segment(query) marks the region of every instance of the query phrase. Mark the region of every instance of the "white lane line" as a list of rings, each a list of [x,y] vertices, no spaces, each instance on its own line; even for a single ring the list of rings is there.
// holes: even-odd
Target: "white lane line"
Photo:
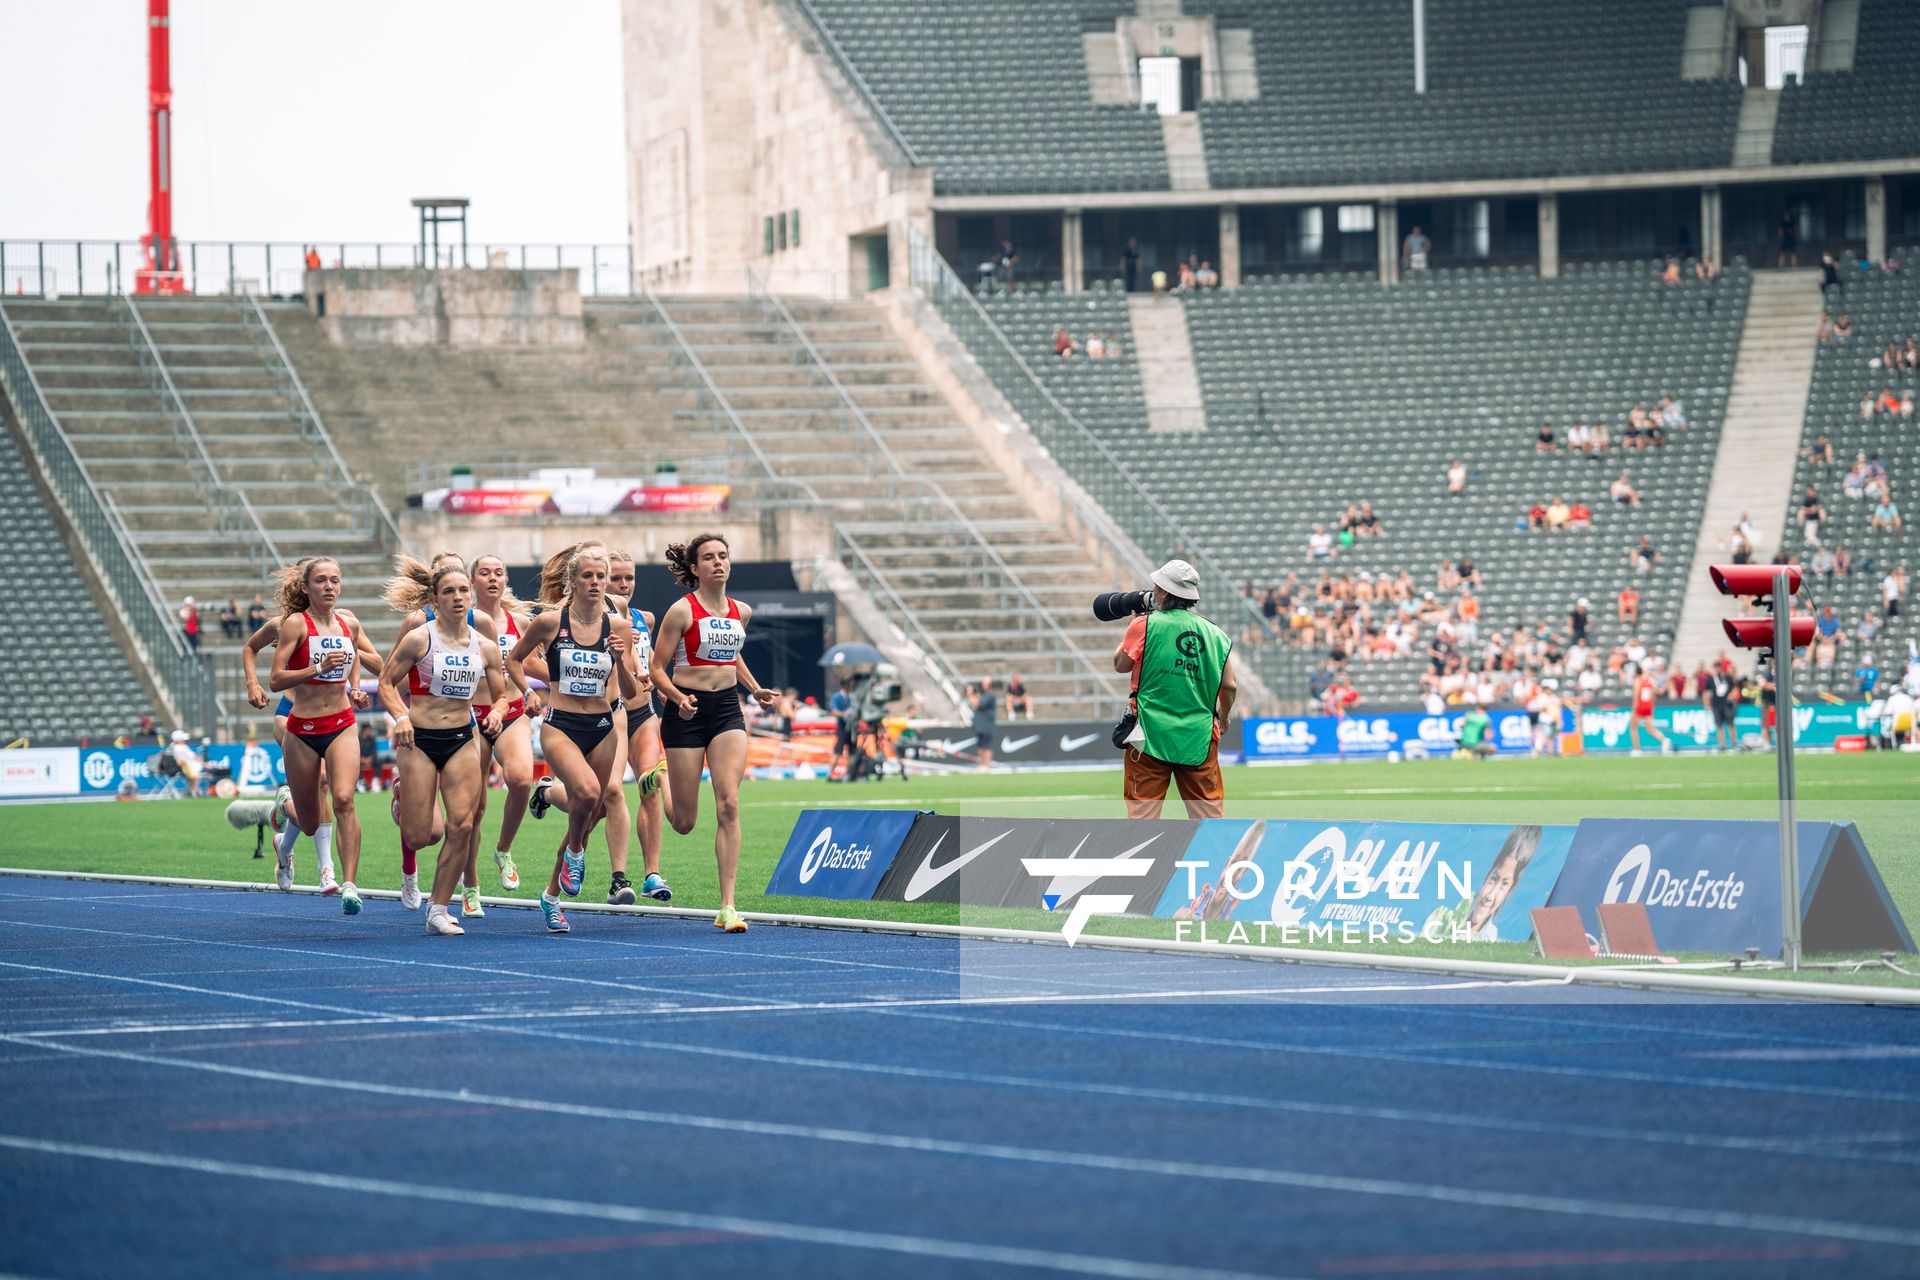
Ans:
[[[1778,1093],[1913,1106],[1920,1105],[1920,1096],[1866,1090],[1715,1077],[1670,1076],[1647,1072],[1462,1058],[1395,1051],[1316,1046],[1109,1027],[1095,1027],[904,1010],[893,1015],[899,1016],[1061,1033],[1126,1038],[1306,1056],[1361,1059],[1407,1065],[1432,1065],[1533,1075],[1546,1074],[1578,1078],[1656,1084],[1684,1089],[1715,1088],[1749,1092]]]
[[[1920,1230],[1808,1217],[1615,1201],[1586,1197],[1482,1190],[1440,1183],[1326,1174],[1303,1170],[1116,1155],[944,1139],[831,1127],[600,1106],[358,1081],[20,1039],[0,1033],[0,1042],[28,1045],[63,1054],[185,1069],[281,1084],[533,1112],[834,1145],[1123,1174],[1305,1190],[1578,1217],[1590,1217],[1829,1239],[1920,1249]]]
[[[361,1194],[558,1217],[724,1232],[831,1248],[882,1252],[1000,1267],[1019,1267],[1132,1280],[1251,1280],[1251,1274],[1088,1255],[716,1214],[699,1214],[659,1208],[502,1193],[462,1187],[335,1174],[277,1166],[219,1160],[0,1134],[0,1147],[49,1156],[66,1157]]]

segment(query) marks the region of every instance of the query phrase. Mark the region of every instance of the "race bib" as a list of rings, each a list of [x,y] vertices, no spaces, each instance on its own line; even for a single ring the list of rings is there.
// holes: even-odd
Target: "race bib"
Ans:
[[[432,696],[463,700],[472,700],[482,670],[480,657],[473,653],[443,652],[436,653],[429,684]]]
[[[334,652],[344,652],[351,658],[353,650],[351,638],[343,635],[318,635],[309,637],[309,648],[312,661],[317,667],[322,664],[325,655]],[[312,679],[321,682],[345,683],[352,665],[350,661],[331,672],[322,669]]]
[[[695,656],[701,662],[731,664],[738,658],[744,645],[745,635],[744,628],[736,618],[710,617],[701,621],[699,643]]]
[[[559,691],[574,696],[594,698],[603,696],[613,673],[613,659],[608,652],[597,650],[586,650],[568,647],[559,650],[560,668],[555,674]]]

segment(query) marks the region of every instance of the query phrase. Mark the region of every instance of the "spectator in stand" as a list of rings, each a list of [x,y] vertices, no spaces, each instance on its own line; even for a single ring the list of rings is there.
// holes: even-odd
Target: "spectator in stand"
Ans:
[[[1550,422],[1543,422],[1537,434],[1535,447],[1536,453],[1553,453],[1557,451],[1557,446],[1554,428]]]
[[[1178,264],[1178,283],[1176,287],[1176,292],[1189,293],[1197,288],[1198,275],[1195,263],[1191,255],[1189,259]]]
[[[1323,560],[1333,558],[1336,554],[1333,537],[1328,533],[1325,524],[1316,524],[1308,542],[1308,553],[1312,559]]]
[[[1086,344],[1086,355],[1089,360],[1097,360],[1104,359],[1107,354],[1104,338],[1097,330],[1090,334]]]
[[[1065,363],[1071,363],[1072,359],[1080,350],[1080,346],[1074,341],[1065,327],[1057,327],[1053,336],[1053,353]]]
[[[1914,395],[1910,389],[1902,392],[1899,408],[1899,415],[1903,417],[1912,417],[1916,410]]]
[[[229,640],[239,639],[242,635],[242,622],[238,599],[230,598],[220,610],[219,618],[223,637]]]
[[[1640,593],[1630,584],[1621,589],[1617,597],[1617,623],[1624,627],[1637,626],[1639,621]]]
[[[1168,282],[1168,277],[1165,269],[1155,269],[1150,275],[1152,290],[1156,300],[1160,299],[1167,290]]]
[[[1846,637],[1833,606],[1830,604],[1823,607],[1816,619],[1816,632],[1819,637],[1839,643],[1844,641]]]
[[[1584,643],[1589,633],[1590,619],[1590,601],[1583,597],[1576,600],[1575,606],[1569,611],[1569,638],[1572,643]]]
[[[1482,611],[1481,603],[1470,589],[1463,588],[1457,606],[1458,617],[1457,632],[1459,638],[1464,644],[1471,645],[1477,642],[1479,633],[1478,625]]]
[[[1798,267],[1798,215],[1790,208],[1782,213],[1777,226],[1777,268]]]
[[[1403,273],[1416,272],[1424,272],[1428,269],[1431,242],[1419,225],[1415,225],[1404,239],[1401,248],[1401,269]]]
[[[1817,548],[1809,563],[1809,569],[1812,574],[1826,579],[1830,582],[1834,575],[1835,559],[1833,552],[1827,548],[1823,546]]]
[[[1854,674],[1858,696],[1861,701],[1868,701],[1872,699],[1880,679],[1880,671],[1871,652],[1864,651]]]
[[[1884,494],[1873,510],[1870,527],[1871,531],[1889,531],[1897,538],[1903,537],[1903,521],[1896,504],[1890,494]]]
[[[1665,425],[1670,428],[1684,430],[1690,425],[1683,402],[1671,396],[1667,396],[1662,398],[1656,410]]]
[[[1528,510],[1524,518],[1525,526],[1529,531],[1544,531],[1546,527],[1547,513],[1547,507],[1536,500]]]
[[[1883,612],[1889,625],[1901,615],[1902,602],[1906,585],[1907,573],[1904,567],[1896,567],[1889,570],[1882,583],[1883,603]]]
[[[249,634],[256,631],[261,627],[265,625],[268,619],[268,610],[261,594],[256,594],[247,609],[246,622]]]
[[[1886,386],[1875,403],[1876,410],[1883,416],[1897,416],[1900,411],[1900,400],[1891,387]]]
[[[1370,501],[1363,500],[1351,526],[1351,530],[1358,538],[1371,538],[1384,533],[1384,526],[1374,512]]]
[[[1850,577],[1853,570],[1851,555],[1843,545],[1833,548],[1835,575],[1840,578]]]
[[[1546,510],[1545,527],[1548,532],[1557,532],[1564,531],[1570,518],[1571,510],[1563,496],[1556,496]]]
[[[1630,565],[1641,573],[1650,575],[1661,559],[1649,535],[1643,534],[1636,545],[1629,553]]]
[[[1449,465],[1446,472],[1447,491],[1448,495],[1459,495],[1467,485],[1468,472],[1464,462],[1456,458]]]
[[[1122,251],[1121,256],[1124,290],[1128,293],[1136,292],[1138,286],[1138,277],[1141,257],[1137,239],[1130,237]]]
[[[1456,568],[1460,581],[1467,585],[1478,588],[1484,585],[1482,576],[1470,554],[1462,554],[1456,562]]]
[[[1832,444],[1825,434],[1817,435],[1816,442],[1801,449],[1802,457],[1811,465],[1831,468],[1835,463],[1835,456]]]
[[[1203,289],[1214,289],[1219,287],[1220,278],[1210,261],[1203,260],[1196,275],[1199,287]]]
[[[1612,501],[1623,506],[1637,507],[1641,505],[1641,496],[1630,480],[1627,472],[1623,471],[1610,486],[1609,493]]]
[[[1604,422],[1597,422],[1591,429],[1591,445],[1590,452],[1597,456],[1605,456],[1609,453],[1611,445],[1611,436]]]
[[[1863,395],[1858,412],[1859,418],[1864,421],[1871,419],[1874,413],[1877,401],[1875,396],[1870,392]]]
[[[1583,422],[1577,421],[1567,431],[1567,448],[1569,453],[1591,454],[1592,449],[1592,434]]]
[[[1586,530],[1592,528],[1593,518],[1593,512],[1583,499],[1577,498],[1569,511],[1568,528],[1572,530]]]
[[[1695,277],[1702,282],[1712,282],[1717,276],[1717,268],[1710,258],[1703,256],[1695,262]]]
[[[1007,706],[1009,719],[1022,719],[1029,720],[1033,718],[1032,702],[1021,675],[1016,672],[1012,676],[1007,687]]]
[[[1106,337],[1106,358],[1110,360],[1116,360],[1124,358],[1126,353],[1119,339],[1117,332],[1109,332]]]
[[[1842,279],[1838,262],[1831,253],[1822,253],[1820,269],[1820,290],[1824,300],[1838,294],[1844,299],[1844,283]]]
[[[199,611],[194,596],[188,595],[178,613],[182,632],[190,651],[197,654],[201,633],[201,623]]]
[[[1660,282],[1667,285],[1678,287],[1683,284],[1683,277],[1679,263],[1674,257],[1668,257],[1659,277]]]
[[[310,271],[317,271],[321,269],[322,261],[316,247],[311,245],[306,248],[303,258],[305,268]]]
[[[1815,486],[1810,484],[1805,486],[1799,507],[1798,519],[1803,531],[1803,537],[1808,544],[1816,547],[1820,544],[1819,529],[1820,522],[1826,518],[1826,511]]]
[[[997,280],[1003,292],[1011,293],[1014,289],[1019,256],[1016,248],[1010,239],[1002,239],[994,257]]]

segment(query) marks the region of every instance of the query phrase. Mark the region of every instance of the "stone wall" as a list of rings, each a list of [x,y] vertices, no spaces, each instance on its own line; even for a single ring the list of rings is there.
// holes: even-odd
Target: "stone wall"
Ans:
[[[577,271],[571,268],[554,270],[346,268],[305,272],[304,288],[309,307],[333,343],[344,345],[453,346],[466,347],[579,346],[585,338]]]
[[[892,224],[916,218],[930,234],[931,172],[907,166],[787,0],[623,0],[630,227],[636,273],[643,282],[663,291],[741,293],[750,268],[771,278],[781,292],[843,296],[866,289],[866,237],[886,236]],[[904,275],[904,245],[891,244],[893,278]],[[766,251],[768,219],[773,219],[775,250]]]

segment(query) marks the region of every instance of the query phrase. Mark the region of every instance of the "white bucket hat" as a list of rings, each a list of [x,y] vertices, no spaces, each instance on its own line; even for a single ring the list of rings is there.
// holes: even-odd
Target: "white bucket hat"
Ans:
[[[1200,594],[1198,573],[1192,565],[1184,560],[1174,558],[1150,575],[1151,583],[1170,594],[1187,600],[1198,600]]]

